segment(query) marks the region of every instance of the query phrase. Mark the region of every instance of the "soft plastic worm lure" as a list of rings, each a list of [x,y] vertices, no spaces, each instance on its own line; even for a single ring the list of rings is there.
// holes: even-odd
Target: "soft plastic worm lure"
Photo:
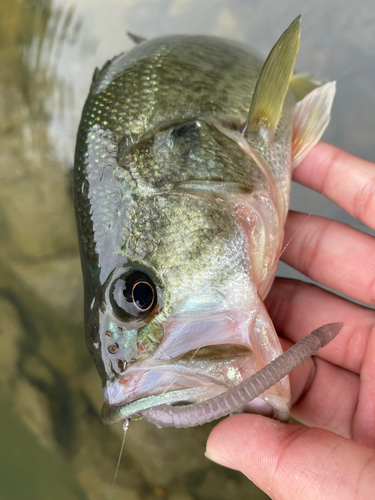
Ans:
[[[242,383],[211,399],[198,403],[175,407],[168,405],[162,405],[143,411],[141,416],[147,416],[147,420],[159,427],[171,427],[186,428],[204,424],[215,420],[239,410],[245,405],[257,397],[276,383],[307,359],[335,338],[343,326],[343,322],[327,324],[317,329],[302,339],[273,361],[264,367]]]

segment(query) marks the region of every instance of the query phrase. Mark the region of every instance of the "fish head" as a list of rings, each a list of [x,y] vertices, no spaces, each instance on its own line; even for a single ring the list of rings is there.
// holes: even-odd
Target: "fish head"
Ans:
[[[280,347],[272,325],[259,294],[259,285],[273,277],[280,237],[279,217],[271,200],[260,188],[267,183],[267,174],[262,166],[217,125],[203,119],[171,124],[146,136],[137,145],[118,147],[116,168],[105,170],[100,180],[91,178],[89,190],[98,194],[99,188],[111,193],[105,209],[91,197],[90,212],[93,223],[93,241],[91,247],[81,238],[85,282],[86,323],[87,341],[103,381],[105,402],[108,407],[127,409],[129,415],[163,402],[202,401],[220,393],[246,379],[278,354]],[[288,385],[275,388],[286,401],[288,397]],[[245,183],[243,170],[246,165],[253,176],[254,189],[249,173]],[[148,169],[147,183],[141,169]],[[88,247],[96,249],[89,259]],[[95,132],[103,139],[103,134],[97,127]]]

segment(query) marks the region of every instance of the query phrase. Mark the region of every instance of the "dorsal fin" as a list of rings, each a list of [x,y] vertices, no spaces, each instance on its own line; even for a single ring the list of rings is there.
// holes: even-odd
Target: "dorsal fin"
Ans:
[[[132,33],[128,31],[126,33],[131,40],[137,45],[145,41],[147,41],[147,39],[138,35]]]
[[[298,16],[281,36],[269,54],[263,66],[258,79],[251,104],[247,122],[243,133],[246,135],[252,133],[257,133],[264,131],[272,138],[278,124],[289,85],[299,47],[301,16]]]
[[[94,71],[92,79],[92,83],[94,83],[97,79],[100,73],[100,71],[98,67],[96,67]]]

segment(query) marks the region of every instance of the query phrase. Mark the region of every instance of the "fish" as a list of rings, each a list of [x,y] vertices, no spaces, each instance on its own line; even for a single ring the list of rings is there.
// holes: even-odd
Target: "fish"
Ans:
[[[322,85],[307,74],[293,74],[300,38],[301,20],[299,15],[280,37],[264,62],[254,51],[240,43],[212,36],[184,35],[164,36],[150,40],[130,34],[136,44],[129,52],[117,56],[95,71],[78,130],[74,170],[74,197],[84,285],[84,306],[86,341],[102,381],[104,400],[102,413],[104,423],[115,423],[139,415],[152,422],[149,410],[159,406],[209,401],[243,382],[283,353],[277,334],[263,302],[273,282],[283,242],[284,228],[289,204],[292,169],[311,151],[328,125],[336,87],[334,81]],[[286,376],[241,409],[287,421],[290,414],[290,380]]]

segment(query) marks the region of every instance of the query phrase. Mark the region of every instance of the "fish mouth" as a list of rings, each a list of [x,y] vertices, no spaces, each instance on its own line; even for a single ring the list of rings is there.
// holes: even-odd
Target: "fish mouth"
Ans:
[[[283,352],[276,333],[262,302],[258,301],[257,306],[250,312],[228,310],[217,315],[188,317],[184,316],[175,317],[168,323],[164,325],[164,337],[157,349],[147,359],[139,360],[128,366],[123,375],[117,380],[108,382],[104,390],[104,404],[102,410],[103,423],[110,424],[125,420],[150,408],[164,404],[198,403],[212,398],[241,383]],[[285,419],[289,412],[290,392],[288,378],[286,377],[252,402],[250,411],[272,416]]]
[[[222,345],[207,346],[197,350],[188,352],[177,360],[164,361],[155,361],[142,367],[142,363],[131,371],[109,387],[105,392],[105,402],[102,409],[102,416],[104,423],[109,424],[115,423],[128,418],[145,410],[163,404],[171,404],[194,403],[214,397],[246,379],[256,370],[256,360],[250,349],[244,346],[226,344]],[[122,396],[122,404],[111,404],[107,401],[118,399],[119,391]],[[152,395],[148,397],[150,390],[154,391]]]
[[[164,404],[186,404],[199,402],[215,397],[245,380],[257,371],[257,361],[250,348],[244,346],[228,345],[206,346],[198,351],[191,351],[187,353],[178,360],[172,360],[168,363],[153,362],[154,367],[140,367],[131,374],[126,375],[110,386],[105,395],[107,400],[102,406],[102,419],[105,424],[113,424],[130,418],[135,415],[141,415],[144,410]],[[262,399],[257,403],[263,414],[272,414],[272,408]],[[118,398],[118,391],[122,392],[122,404],[110,404],[108,400]],[[152,396],[148,395],[152,385],[154,387]],[[121,390],[127,386],[127,391]]]
[[[122,406],[112,406],[107,403],[103,404],[101,413],[103,423],[107,425],[117,423],[130,418],[136,415],[141,415],[142,411],[164,404],[187,403],[192,403],[197,402],[199,397],[204,395],[207,396],[207,391],[205,387],[195,387],[197,388],[186,389],[168,392],[164,394],[145,397]],[[223,390],[219,391],[213,392],[211,397],[212,397],[226,391],[224,387]]]

